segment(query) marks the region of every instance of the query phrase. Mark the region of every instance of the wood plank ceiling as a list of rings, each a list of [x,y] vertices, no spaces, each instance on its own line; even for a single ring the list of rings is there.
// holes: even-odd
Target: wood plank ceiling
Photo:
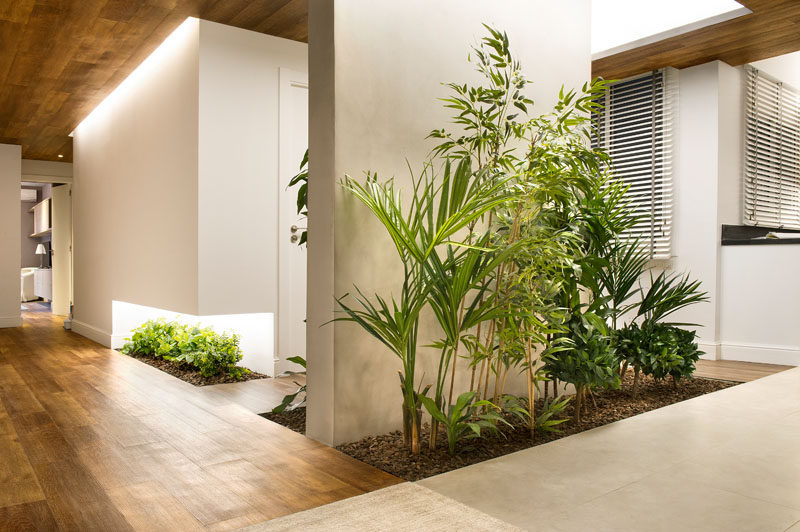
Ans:
[[[72,145],[68,133],[187,17],[191,16],[300,41],[307,41],[308,0],[0,0],[0,143],[21,144],[24,158],[71,161]],[[800,0],[742,0],[752,14],[592,62],[593,73],[609,79],[620,78],[665,66],[683,68],[717,59],[736,65],[800,50]]]
[[[593,61],[592,66],[593,75],[609,79],[620,79],[644,72],[667,66],[682,68],[701,64],[718,59],[735,66],[800,50],[800,0],[737,0],[751,10],[751,14],[600,59]]]
[[[307,41],[308,0],[0,0],[0,143],[20,144],[24,158],[63,161],[72,160],[72,141],[67,135],[186,18],[191,16],[299,41]]]

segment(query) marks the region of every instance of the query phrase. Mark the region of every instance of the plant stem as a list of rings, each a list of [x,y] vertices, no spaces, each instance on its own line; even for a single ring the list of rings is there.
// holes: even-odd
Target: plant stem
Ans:
[[[534,440],[535,419],[534,415],[535,411],[535,401],[534,372],[533,372],[531,339],[528,338],[526,349],[526,360],[528,367],[528,387],[529,417],[529,427],[531,440]]]

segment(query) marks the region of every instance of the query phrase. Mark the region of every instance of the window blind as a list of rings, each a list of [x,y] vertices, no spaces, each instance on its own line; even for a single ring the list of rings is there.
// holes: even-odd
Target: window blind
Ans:
[[[800,229],[800,92],[748,65],[745,69],[744,195],[743,224],[769,227]]]
[[[666,68],[613,83],[601,99],[604,109],[596,116],[598,125],[595,146],[604,150],[610,155],[612,170],[616,178],[629,186],[627,195],[633,210],[642,220],[624,236],[631,238],[638,238],[647,249],[651,258],[667,258],[671,257],[673,141],[677,115],[677,70]]]

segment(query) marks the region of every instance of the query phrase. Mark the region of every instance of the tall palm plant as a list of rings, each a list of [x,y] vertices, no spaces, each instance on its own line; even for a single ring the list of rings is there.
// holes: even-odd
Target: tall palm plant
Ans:
[[[417,338],[420,313],[429,301],[440,250],[445,245],[458,245],[455,235],[474,226],[483,215],[507,201],[513,194],[502,180],[473,179],[469,161],[463,160],[454,165],[448,160],[444,165],[441,181],[437,182],[433,167],[428,163],[419,178],[413,178],[409,208],[404,209],[399,191],[395,189],[393,180],[380,182],[374,174],[369,174],[366,183],[361,184],[347,176],[342,185],[364,204],[383,226],[392,240],[404,269],[403,287],[399,299],[392,298],[390,304],[378,295],[373,296],[377,303],[373,303],[361,292],[355,297],[357,305],[350,305],[342,298],[337,300],[344,316],[338,319],[355,322],[387,346],[403,362],[403,372],[400,377],[403,394],[403,410],[405,438],[414,453],[419,453],[419,412],[420,404],[415,386]]]

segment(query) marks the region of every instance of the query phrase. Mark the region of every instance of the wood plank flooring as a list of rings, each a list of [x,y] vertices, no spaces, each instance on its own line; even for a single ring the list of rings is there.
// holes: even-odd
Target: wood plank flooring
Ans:
[[[738,382],[748,382],[793,368],[794,366],[747,362],[724,360],[701,360],[698,361],[694,375],[700,377]]]
[[[282,401],[283,397],[296,391],[299,385],[305,384],[305,375],[293,375],[269,379],[254,380],[236,383],[217,384],[198,388],[198,392],[205,396],[210,400],[232,402],[240,405],[252,412],[258,414],[268,412]]]
[[[0,330],[0,474],[0,530],[230,530],[395,484],[400,480],[262,418],[218,392],[198,388],[63,329],[50,313],[24,312],[24,327]]]

